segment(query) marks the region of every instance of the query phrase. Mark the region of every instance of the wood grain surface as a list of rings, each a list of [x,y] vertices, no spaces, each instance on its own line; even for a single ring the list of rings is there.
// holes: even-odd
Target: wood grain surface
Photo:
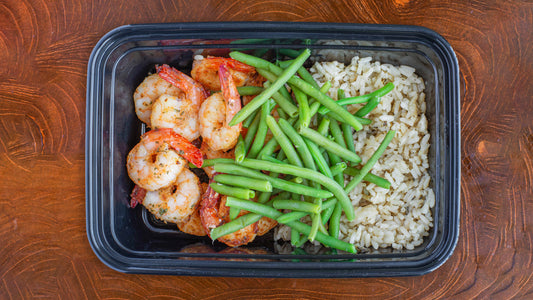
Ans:
[[[472,1],[369,0],[221,1],[160,1],[2,0],[0,7],[0,299],[43,298],[91,299],[104,298],[176,298],[185,299],[208,298],[378,298],[527,299],[533,298],[533,35],[533,2],[524,0]],[[439,269],[424,276],[401,278],[340,279],[335,280],[226,278],[132,275],[119,273],[102,264],[90,248],[85,231],[84,148],[87,62],[92,48],[103,35],[117,26],[135,23],[216,21],[291,21],[408,24],[425,26],[438,32],[451,43],[459,60],[463,85],[461,111],[462,133],[461,228],[459,243],[452,257]]]

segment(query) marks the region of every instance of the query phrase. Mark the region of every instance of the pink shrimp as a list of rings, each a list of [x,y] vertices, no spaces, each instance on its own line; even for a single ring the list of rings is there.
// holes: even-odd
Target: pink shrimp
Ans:
[[[257,75],[254,67],[248,65],[230,58],[216,57],[211,57],[211,56],[204,58],[200,56],[201,59],[194,59],[193,66],[191,73],[191,77],[202,84],[207,89],[213,91],[219,91],[221,87],[218,74],[220,65],[226,65],[234,81],[236,86],[241,86],[245,85]]]
[[[217,93],[209,97],[201,104],[199,117],[200,119],[200,133],[204,140],[213,151],[221,150],[225,151],[234,147],[237,141],[242,128],[241,122],[234,126],[229,126],[228,124],[241,108],[241,99],[234,82],[226,66],[222,63],[219,68],[219,73],[220,83],[222,87],[222,93]]]
[[[186,159],[198,167],[201,167],[203,163],[203,156],[201,151],[184,138],[169,128],[148,131],[142,136],[140,141],[129,153],[127,159],[127,167],[129,176],[135,184],[149,191],[154,191],[172,184],[186,166]]]
[[[221,196],[209,187],[208,187],[201,200],[199,211],[201,220],[206,232],[210,234],[211,229],[218,227],[230,221],[229,214],[229,207],[225,206],[226,196]],[[258,232],[257,222],[256,222],[248,226],[233,233],[218,238],[218,241],[222,242],[231,247],[235,247],[247,244],[254,240]],[[239,216],[246,214],[248,212],[242,211]]]

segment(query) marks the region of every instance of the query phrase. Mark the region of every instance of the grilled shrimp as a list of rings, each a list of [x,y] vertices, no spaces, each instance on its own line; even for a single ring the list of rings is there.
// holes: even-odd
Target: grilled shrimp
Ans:
[[[241,108],[241,102],[240,97],[232,78],[226,66],[222,63],[219,68],[220,82],[222,89],[222,93],[217,93],[209,97],[201,104],[199,117],[200,119],[200,133],[204,140],[211,149],[216,151],[221,150],[225,151],[234,147],[237,142],[242,127],[241,123],[233,126],[227,125]]]
[[[155,217],[163,221],[177,223],[187,221],[197,210],[201,196],[200,183],[198,178],[193,172],[186,168],[180,173],[175,181],[171,185],[155,191],[148,191],[146,194],[142,203]]]
[[[178,97],[167,95],[162,95],[152,104],[151,123],[153,128],[172,128],[174,131],[190,141],[196,140],[200,135],[199,128],[198,114],[200,106],[196,104],[187,97]]]
[[[205,193],[203,194],[199,210],[201,220],[205,230],[209,235],[211,229],[218,227],[230,221],[229,214],[229,207],[225,206],[226,196],[221,196],[209,187],[208,187]],[[257,234],[257,222],[256,222],[248,226],[233,233],[218,238],[219,241],[224,243],[229,246],[234,247],[247,244],[253,241]],[[239,216],[246,214],[247,212],[241,210]]]
[[[218,77],[219,67],[223,64],[227,66],[236,86],[240,86],[247,85],[248,81],[256,77],[256,73],[255,68],[230,58],[214,57],[209,56],[205,58],[202,56],[196,56],[192,66],[191,77],[202,84],[207,89],[211,91],[221,91],[221,85]]]
[[[178,88],[162,78],[157,74],[153,74],[146,77],[142,83],[136,89],[133,96],[135,107],[135,111],[139,119],[149,127],[151,127],[151,122],[150,118],[152,110],[152,105],[154,101],[164,94],[178,97],[184,93]]]
[[[159,76],[173,85],[177,87],[181,90],[185,92],[187,98],[195,105],[199,105],[209,96],[208,92],[204,89],[202,85],[190,77],[176,69],[165,64],[159,66],[155,66]]]
[[[203,156],[200,150],[171,129],[167,128],[148,131],[141,137],[141,141],[129,152],[127,159],[127,164],[128,174],[134,183],[140,187],[149,191],[154,191],[167,186],[173,183],[186,165],[186,159],[200,168],[203,162]]]

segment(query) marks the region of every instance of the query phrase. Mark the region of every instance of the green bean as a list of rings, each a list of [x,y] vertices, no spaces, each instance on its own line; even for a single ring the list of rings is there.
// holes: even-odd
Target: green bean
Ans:
[[[333,178],[333,177],[332,173],[328,164],[321,153],[319,148],[315,143],[311,141],[304,137],[304,141],[309,151],[317,166],[319,171],[325,175],[331,178]]]
[[[273,201],[273,207],[277,209],[288,209],[294,211],[298,211],[312,213],[317,214],[315,213],[320,213],[321,209],[321,205],[318,205],[313,203],[302,201],[298,201],[283,199],[279,199],[281,200],[277,200]]]
[[[331,121],[328,117],[323,117],[317,129],[318,132],[323,136],[327,136],[329,129],[329,125]]]
[[[346,123],[345,120],[342,119],[342,117],[335,113],[330,111],[326,115],[331,118],[341,123]],[[372,120],[365,118],[360,117],[353,115],[353,117],[359,121],[362,125],[367,125],[372,123]]]
[[[236,165],[233,163],[218,163],[214,165],[215,171],[229,174],[246,176],[259,179],[263,179],[268,181],[272,184],[273,188],[276,188],[293,193],[310,196],[324,198],[328,198],[334,195],[331,192],[295,183],[275,177],[271,177],[267,175],[240,165]],[[280,170],[270,170],[272,172],[276,172]]]
[[[335,101],[325,94],[300,78],[293,76],[289,77],[287,82],[297,87],[305,93],[314,98],[324,106],[328,108],[333,112],[337,113],[341,118],[343,120],[349,124],[357,131],[363,128],[362,127],[361,123],[351,114],[344,108],[336,103]],[[296,59],[294,64],[290,67],[284,70],[277,66],[265,60],[238,52],[231,52],[230,57],[255,67],[266,69],[279,76],[278,81],[281,77],[281,75],[286,75],[288,70],[292,71],[291,67],[296,64],[296,60],[302,56],[300,56]],[[234,118],[236,124],[241,119],[239,118]],[[250,109],[256,109],[259,105],[255,106]],[[253,101],[262,95],[261,94],[252,100]],[[249,112],[241,113],[246,116]],[[306,49],[308,54],[310,54],[310,50]],[[251,104],[250,102],[245,108]],[[287,79],[284,76],[283,79]],[[234,125],[232,122],[230,125]]]
[[[320,106],[320,103],[318,102],[314,102],[310,104],[310,116],[311,118],[316,115],[317,112]]]
[[[310,101],[310,117],[312,118],[317,112],[321,105],[320,102],[315,102],[311,103],[312,98]],[[324,85],[320,88],[320,92],[324,93],[328,93],[327,92],[331,86],[331,84],[328,80],[327,82],[323,84]]]
[[[315,240],[317,233],[318,235],[319,228],[322,223],[321,222],[321,215],[320,213],[316,213],[312,215],[312,223],[310,232],[309,232],[307,237],[309,241],[313,242]]]
[[[202,168],[206,167],[210,167],[220,163],[227,164],[234,164],[235,162],[234,160],[227,158],[217,158],[213,159],[204,159],[203,161]]]
[[[277,92],[272,95],[272,98],[284,112],[286,112],[288,116],[293,117],[297,116],[298,114],[298,107],[292,103],[292,101],[283,96],[281,93]]]
[[[274,82],[277,80],[278,76],[277,76],[271,72],[266,69],[257,68],[256,71],[262,76],[270,82]],[[283,85],[276,93],[282,94],[280,95],[289,101],[292,98],[285,85]]]
[[[346,145],[347,149],[355,153],[355,143],[351,126],[350,125],[345,123],[341,123],[340,125],[342,130],[343,135]],[[343,89],[338,89],[338,99],[341,100],[345,98],[345,94]]]
[[[220,194],[230,196],[246,199],[250,199],[255,197],[255,193],[253,190],[242,188],[234,187],[218,183],[211,183],[210,186],[214,191]]]
[[[278,216],[279,217],[282,213],[278,211],[274,208],[266,204],[262,204],[256,202],[235,197],[227,197],[226,201],[226,205],[230,207],[235,207],[240,209],[245,210],[265,216],[275,220]]]
[[[367,173],[363,178],[362,180],[372,183],[380,187],[387,189],[389,189],[391,184],[388,180],[379,176],[375,175],[371,173]],[[352,167],[349,168],[347,168],[342,172],[345,174],[352,176],[358,176],[362,170]]]
[[[363,117],[365,116],[373,110],[379,103],[381,99],[382,98],[376,97],[374,97],[370,99],[367,104],[358,110],[355,114],[355,116],[359,117]]]
[[[277,163],[284,164],[285,162],[281,160],[279,160],[271,156],[263,155],[260,157],[258,156],[257,158],[262,160],[269,161],[275,163]]]
[[[364,178],[373,166],[378,160],[394,137],[396,131],[392,130],[385,135],[383,140],[374,153],[369,159],[363,167],[361,168],[360,173],[353,177],[351,181],[346,185],[345,190],[348,193]],[[242,163],[246,162],[246,160]]]
[[[324,209],[322,210],[321,215],[321,219],[323,225],[327,224],[330,219],[331,216],[334,210],[334,207],[326,209]]]
[[[291,245],[292,245],[297,248],[301,246],[302,244],[300,239],[301,237],[301,233],[295,229],[293,228],[291,228]]]
[[[335,195],[336,198],[342,203],[347,219],[351,221],[355,216],[353,207],[350,200],[347,195],[338,183],[323,174],[319,173],[319,172],[291,165],[286,165],[278,164],[252,159],[245,158],[241,165],[249,168],[269,171],[273,171],[300,177],[316,182],[323,186]],[[317,195],[310,195],[317,198],[324,198],[324,197]]]
[[[271,131],[275,139],[276,139],[288,158],[290,163],[297,166],[303,166],[302,162],[299,157],[289,139],[282,130],[278,124],[272,116],[267,116],[266,121],[268,127]],[[279,119],[282,120],[284,119]]]
[[[294,49],[291,49],[283,48],[278,50],[280,54],[288,56],[292,58],[295,58],[298,57],[301,53],[302,52]]]
[[[257,114],[254,119],[250,126],[249,125],[248,130],[244,139],[244,145],[246,152],[248,152],[252,144],[254,138],[259,127],[261,116],[260,114]]]
[[[289,122],[283,119],[280,119],[278,124],[281,129],[287,136],[294,145],[302,160],[304,165],[308,168],[312,170],[317,170],[312,156],[306,144],[303,139],[289,123]]]
[[[267,205],[245,200],[227,197],[226,205],[233,206],[250,211],[250,212],[268,217],[272,219],[276,219],[283,214],[282,213]],[[356,253],[354,245],[331,237],[319,231],[316,235],[316,240],[322,243],[323,245],[352,253]],[[288,226],[307,235],[311,232],[311,227],[298,221],[293,221],[286,224],[289,225]],[[213,234],[215,229],[225,226],[232,222],[230,222],[211,230],[211,236],[213,239]],[[224,227],[223,229],[217,231],[222,231],[227,234],[235,231],[228,232]],[[223,236],[216,232],[217,233],[216,238]],[[245,216],[245,215],[233,221],[234,222]]]
[[[273,107],[269,101],[266,101],[261,108],[260,119],[255,136],[255,137],[248,153],[248,157],[255,158],[256,156],[264,145],[264,143],[268,129],[266,122],[266,117],[270,114],[271,110],[270,107]]]
[[[264,89],[263,87],[249,86],[239,86],[241,87],[237,87],[237,89],[240,95],[242,96],[257,95],[263,91]]]
[[[334,153],[339,156],[349,161],[356,163],[356,164],[362,162],[359,156],[353,152],[352,152],[332,141],[328,139],[323,136],[318,132],[312,129],[304,127],[300,127],[299,130],[300,134],[305,137],[332,153]]]
[[[290,181],[295,183],[300,184],[304,181],[303,180],[301,177],[295,176],[297,177],[292,177],[294,178],[290,179]]]
[[[234,207],[230,207],[229,212],[229,216],[230,220],[232,220],[236,219],[241,211],[240,209]]]
[[[292,89],[296,99],[298,106],[299,118],[301,126],[303,126],[308,127],[310,123],[311,118],[309,105],[307,97],[307,95],[299,90],[298,88],[294,87]]]
[[[246,227],[260,220],[263,216],[259,214],[253,213],[248,213],[218,227],[214,228],[210,231],[210,236],[213,241],[225,235],[230,234]]]
[[[331,237],[338,238],[340,225],[340,219],[342,212],[342,211],[340,203],[337,203],[333,211],[329,221],[329,234]]]
[[[330,170],[333,176],[340,174],[344,174],[343,173],[347,168],[347,164],[344,162],[339,162],[341,163],[337,163],[330,167]]]
[[[319,242],[328,247],[334,248],[345,251],[351,253],[357,253],[354,245],[340,240],[327,235],[321,232],[318,232],[315,239]],[[295,229],[304,234],[309,235],[311,228],[310,226],[305,224],[298,221],[295,221],[285,224],[290,227]]]
[[[368,94],[352,97],[340,99],[337,101],[338,104],[343,106],[351,104],[362,103],[369,101],[375,97],[380,98],[387,94],[394,88],[394,83],[390,82],[383,87],[375,91]],[[318,110],[320,114],[325,114],[330,111],[326,107],[322,107]],[[357,115],[361,117],[365,115]]]
[[[340,146],[344,148],[347,148],[342,131],[337,121],[333,120],[330,124],[330,131],[336,143]],[[354,153],[356,152],[350,151]]]
[[[262,180],[243,176],[238,176],[226,174],[217,174],[214,178],[216,182],[228,185],[250,189],[263,192],[272,192],[272,187],[271,183],[266,180]]]
[[[330,159],[330,163],[331,165],[335,165],[342,162],[340,158],[336,154],[329,152],[327,152],[328,155]],[[342,173],[338,173],[340,174],[334,175],[334,180],[340,185],[344,186],[344,177]]]
[[[228,125],[233,126],[241,122],[255,110],[271,97],[273,93],[279,90],[296,72],[310,55],[310,49],[305,49],[300,56],[296,58],[293,64],[286,69],[282,71],[278,78],[270,87],[265,89],[238,112],[233,118]]]
[[[314,87],[318,89],[320,88],[319,86],[312,76],[306,68],[302,66],[297,71],[300,77]],[[287,60],[285,61],[279,61],[278,64],[280,67],[284,69],[292,63],[292,60]]]
[[[239,162],[243,162],[242,161],[246,155],[246,147],[242,135],[239,135],[237,144],[236,144],[234,152],[235,156],[235,161]]]
[[[288,223],[295,220],[298,220],[305,216],[310,214],[306,212],[296,211],[294,212],[286,213],[276,219],[278,222],[283,224]],[[330,210],[332,211],[337,201],[334,197],[330,199],[322,202],[322,210],[325,211]],[[284,199],[287,197],[281,197],[283,198],[278,198],[280,199]]]
[[[303,217],[309,214],[310,213],[299,211],[294,211],[292,212],[286,213],[278,217],[276,220],[279,223],[284,224],[301,219]]]
[[[260,158],[264,156],[269,156],[274,153],[274,152],[276,148],[279,144],[275,138],[273,138],[268,141],[257,155],[258,158]]]
[[[258,114],[259,110],[256,110],[245,119],[245,121],[243,121],[242,125],[244,128],[248,128],[255,119],[257,114]]]

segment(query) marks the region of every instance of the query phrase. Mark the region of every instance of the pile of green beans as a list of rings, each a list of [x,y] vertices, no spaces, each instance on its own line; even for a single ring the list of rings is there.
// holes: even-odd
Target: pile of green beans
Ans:
[[[291,243],[298,248],[308,240],[316,240],[329,247],[356,254],[354,245],[338,239],[341,216],[353,221],[355,217],[354,208],[347,194],[363,180],[388,189],[390,182],[369,172],[394,137],[394,131],[390,131],[370,159],[363,166],[354,146],[353,132],[361,129],[372,120],[363,118],[378,105],[380,99],[394,88],[393,83],[387,83],[384,87],[365,95],[346,98],[342,90],[338,89],[338,102],[326,95],[331,86],[329,82],[320,87],[304,66],[311,53],[308,48],[301,51],[285,51],[291,60],[271,62],[245,53],[234,51],[229,56],[256,68],[257,72],[267,80],[263,87],[238,87],[240,95],[256,95],[253,99],[237,113],[228,125],[232,126],[241,123],[247,128],[246,135],[239,137],[235,150],[235,159],[205,159],[203,167],[213,166],[217,174],[210,186],[217,193],[228,196],[226,204],[230,209],[231,221],[213,229],[210,233],[211,238],[215,239],[244,228],[265,216],[291,228]],[[354,115],[347,110],[346,105],[361,103],[362,107]],[[248,214],[237,217],[240,210],[247,210]],[[351,180],[345,185],[345,177]]]

